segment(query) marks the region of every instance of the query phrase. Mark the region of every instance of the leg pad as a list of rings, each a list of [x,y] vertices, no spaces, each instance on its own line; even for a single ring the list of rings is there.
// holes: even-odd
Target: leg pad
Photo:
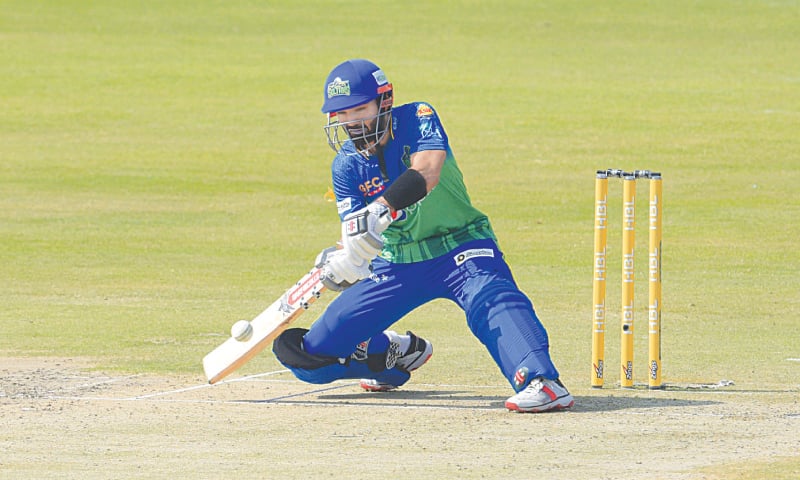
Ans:
[[[279,336],[275,340],[273,344],[273,351],[279,361],[285,366],[309,370],[321,368],[333,364],[339,363],[338,359],[333,357],[314,355],[305,352],[302,346],[303,337],[308,330],[303,328],[291,328],[286,330]]]

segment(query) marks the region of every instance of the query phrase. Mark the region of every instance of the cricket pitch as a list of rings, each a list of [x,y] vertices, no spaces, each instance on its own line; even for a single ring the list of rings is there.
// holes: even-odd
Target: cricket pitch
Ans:
[[[0,413],[6,425],[0,441],[4,451],[0,464],[2,478],[101,478],[135,476],[171,479],[177,470],[187,477],[199,478],[261,475],[271,478],[314,478],[362,473],[365,465],[380,465],[384,476],[399,474],[430,478],[508,478],[546,472],[561,478],[719,478],[708,472],[729,471],[739,465],[777,462],[789,471],[799,468],[800,416],[796,390],[741,391],[730,385],[722,388],[679,388],[662,391],[595,389],[571,386],[576,402],[572,410],[542,414],[517,414],[506,411],[502,405],[510,390],[504,385],[408,384],[395,393],[362,393],[354,380],[324,385],[304,385],[283,370],[248,376],[235,376],[216,385],[208,385],[202,377],[116,376],[95,372],[72,360],[5,358],[0,369]]]

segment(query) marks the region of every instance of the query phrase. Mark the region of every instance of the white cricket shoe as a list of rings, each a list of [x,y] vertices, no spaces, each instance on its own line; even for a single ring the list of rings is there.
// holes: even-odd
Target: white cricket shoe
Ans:
[[[390,344],[387,354],[387,368],[392,368],[396,367],[402,370],[409,372],[416,370],[427,362],[432,355],[432,344],[426,340],[417,336],[408,330],[407,335],[408,339],[401,339],[401,336],[391,331],[386,331],[390,339]],[[372,379],[361,379],[360,386],[365,390],[375,392],[389,391],[398,388],[397,386]],[[404,341],[408,341],[408,346],[403,354],[399,355]]]
[[[426,363],[432,355],[432,344],[426,340],[413,334],[408,330],[406,334],[410,339],[410,343],[404,354],[398,357],[396,361],[396,367],[407,372],[411,372],[417,369]],[[398,348],[402,343],[398,340],[392,340],[390,347],[390,353],[394,348]]]
[[[511,411],[526,413],[542,412],[552,410],[572,407],[574,403],[574,399],[561,382],[560,380],[549,380],[542,377],[538,377],[533,379],[526,388],[508,399],[505,403],[505,407]]]

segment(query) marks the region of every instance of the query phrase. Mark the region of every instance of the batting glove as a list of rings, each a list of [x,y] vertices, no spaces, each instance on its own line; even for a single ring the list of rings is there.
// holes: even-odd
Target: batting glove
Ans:
[[[376,257],[383,248],[383,242],[382,233],[392,221],[390,210],[385,204],[375,202],[362,209],[347,215],[342,224],[342,240],[345,251],[358,258],[369,261]]]
[[[321,270],[320,278],[324,286],[333,291],[342,291],[370,275],[369,263],[361,258],[356,258],[343,249],[337,249],[333,246],[324,250],[318,255],[316,264]]]

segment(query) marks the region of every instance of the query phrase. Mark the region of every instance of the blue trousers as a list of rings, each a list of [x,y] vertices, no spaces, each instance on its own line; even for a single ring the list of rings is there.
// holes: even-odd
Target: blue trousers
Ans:
[[[426,261],[407,264],[390,263],[379,258],[373,261],[373,275],[342,292],[313,324],[303,338],[303,347],[307,353],[348,359],[359,343],[369,339],[382,340],[370,343],[370,350],[388,343],[381,333],[414,309],[433,300],[442,298],[452,300],[465,312],[468,327],[486,348],[512,387],[519,391],[526,385],[515,385],[514,376],[518,369],[527,367],[530,379],[539,376],[554,380],[559,375],[550,358],[547,332],[537,317],[531,302],[517,287],[511,272],[495,242],[491,240],[476,240],[463,245],[446,255]],[[312,383],[326,383],[345,378],[371,378],[399,386],[409,380],[410,373],[394,368],[380,372],[371,371],[364,362],[351,361],[308,370],[289,367],[299,379]]]

